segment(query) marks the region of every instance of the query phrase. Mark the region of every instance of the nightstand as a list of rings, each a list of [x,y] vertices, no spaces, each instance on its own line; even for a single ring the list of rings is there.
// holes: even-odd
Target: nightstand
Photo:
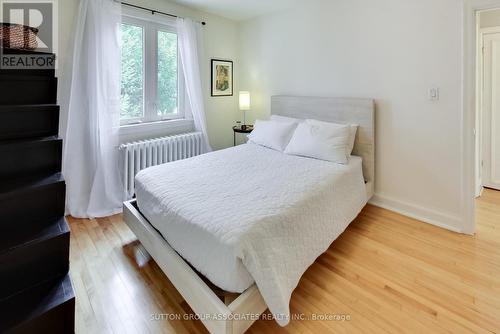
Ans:
[[[233,126],[233,145],[236,146],[236,133],[239,133],[248,134],[252,132],[254,128],[253,129],[253,125],[246,125],[246,128],[244,129],[243,130],[241,126]]]

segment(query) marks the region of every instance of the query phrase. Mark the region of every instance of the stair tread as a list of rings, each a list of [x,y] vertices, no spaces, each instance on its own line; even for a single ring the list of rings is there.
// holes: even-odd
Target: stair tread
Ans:
[[[41,229],[33,234],[27,236],[25,231],[21,230],[16,233],[14,233],[7,235],[0,235],[0,256],[4,253],[12,251],[18,248],[30,245],[35,243],[42,242],[60,235],[66,233],[70,232],[69,227],[64,217],[61,217],[49,225],[41,226]]]
[[[0,147],[3,146],[20,145],[36,143],[55,141],[62,141],[61,137],[57,135],[53,135],[51,136],[47,136],[30,138],[10,139],[0,141]]]
[[[27,177],[18,178],[4,181],[5,182],[0,183],[0,199],[5,196],[8,196],[11,192],[22,191],[26,189],[31,188],[41,187],[47,185],[64,181],[63,174],[59,172],[49,175],[31,175]]]
[[[46,281],[22,291],[0,301],[0,332],[13,328],[34,319],[67,302],[75,298],[69,274],[59,279]]]
[[[23,110],[28,110],[41,109],[45,110],[60,109],[60,106],[56,104],[28,104],[24,105],[20,104],[17,105],[15,104],[11,105],[0,105],[0,112],[5,112],[12,111],[15,109],[16,111]]]
[[[42,75],[31,72],[26,73],[22,75],[19,75],[14,73],[10,73],[0,72],[0,82],[5,81],[58,81],[57,77],[49,75]]]
[[[0,300],[5,299],[41,282],[60,277],[68,272],[69,268],[69,252],[70,234],[69,227],[64,220],[60,224],[48,232],[39,232],[43,229],[43,225],[26,226],[26,229],[19,229],[4,234],[17,236],[18,242],[25,242],[18,245],[11,246],[0,253]],[[38,234],[35,239],[30,239],[36,234]]]
[[[31,50],[27,50],[11,48],[3,48],[2,51],[5,54],[29,54],[44,55],[48,55],[57,56],[53,53],[40,51]]]

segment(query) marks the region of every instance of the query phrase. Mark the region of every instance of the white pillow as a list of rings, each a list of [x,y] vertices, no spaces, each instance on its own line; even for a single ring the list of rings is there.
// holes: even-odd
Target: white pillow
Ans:
[[[301,119],[277,115],[271,115],[271,118],[269,119],[282,122],[289,122],[298,124],[299,123],[303,122],[305,120]]]
[[[312,120],[308,120],[299,124],[296,129],[288,145],[285,150],[286,154],[302,156],[344,164],[348,163],[349,152],[350,126],[316,121]]]
[[[351,156],[354,148],[356,136],[359,125],[355,124],[351,124],[350,127],[350,133],[349,144],[349,148],[348,152]]]
[[[348,144],[348,153],[349,157],[351,155],[354,148],[355,141],[356,137],[356,135],[359,125],[357,124],[350,124],[350,132]],[[344,124],[329,122],[320,121],[312,119],[308,119],[307,122],[312,123],[321,124],[319,125],[324,124],[325,126],[332,125],[342,126],[346,125]]]
[[[282,122],[271,120],[268,121],[256,120],[253,131],[248,137],[250,142],[260,145],[283,152],[290,140],[297,125],[296,123],[286,122]]]

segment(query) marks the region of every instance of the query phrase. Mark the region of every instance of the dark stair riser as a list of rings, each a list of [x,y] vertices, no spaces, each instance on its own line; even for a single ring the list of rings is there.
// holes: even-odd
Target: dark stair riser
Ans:
[[[34,229],[19,229],[8,234],[0,234],[0,254],[2,254],[28,244],[31,243],[50,238],[50,237],[59,235],[62,231],[66,229],[67,224],[64,217],[54,220],[47,224],[33,224],[38,228]]]
[[[28,76],[20,78],[16,76],[2,76],[0,79],[0,105],[18,105],[41,104],[55,104],[57,100],[57,79],[34,76]]]
[[[74,315],[75,299],[69,275],[66,275],[61,278],[42,283],[34,287],[2,301],[0,301],[0,333],[20,334],[49,333],[53,334],[68,333],[74,333]]]
[[[13,142],[9,141],[0,142],[0,155],[2,158],[2,164],[0,164],[0,181],[33,174],[48,175],[61,171],[62,149],[63,144],[62,139],[55,137],[49,137],[49,138],[18,141]]]
[[[55,78],[55,69],[26,69],[28,68],[10,69],[0,68],[0,81],[8,79],[14,77],[21,79],[28,77],[34,77]]]
[[[59,106],[55,105],[14,106],[0,106],[0,116],[2,120],[0,123],[0,140],[4,140],[24,138],[45,137],[58,135],[59,119]]]
[[[30,321],[25,323],[6,332],[9,334],[44,334],[48,333],[53,334],[63,334],[74,333],[75,323],[74,325],[75,317],[75,296],[73,298],[59,305],[35,318]]]
[[[46,226],[56,219],[60,217],[64,216],[65,206],[65,183],[62,178],[51,183],[33,187],[27,187],[22,189],[0,194],[0,233],[18,233],[21,229],[27,233],[38,233],[40,229]]]
[[[18,78],[31,77],[36,77],[55,78],[55,69],[0,69],[0,81],[8,79],[14,77]]]
[[[57,233],[50,233],[43,238],[39,239],[0,253],[0,300],[12,295],[19,291],[23,290],[35,285],[41,281],[44,281],[65,275],[69,269],[69,254],[70,232],[67,223],[63,220],[61,224],[60,229]]]

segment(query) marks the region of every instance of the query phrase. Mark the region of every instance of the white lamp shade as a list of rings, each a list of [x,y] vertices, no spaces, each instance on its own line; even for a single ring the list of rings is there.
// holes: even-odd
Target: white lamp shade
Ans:
[[[250,110],[250,92],[246,91],[240,91],[239,94],[239,109],[242,111],[246,111]]]

